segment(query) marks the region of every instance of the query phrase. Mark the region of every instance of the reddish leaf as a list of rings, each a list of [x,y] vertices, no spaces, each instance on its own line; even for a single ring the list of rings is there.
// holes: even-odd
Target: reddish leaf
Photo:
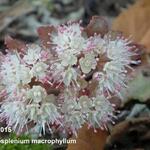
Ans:
[[[5,39],[5,43],[8,49],[13,50],[23,51],[27,48],[26,47],[25,43],[22,42],[18,40],[14,39],[9,36],[6,36]]]
[[[51,42],[50,38],[50,34],[53,32],[55,32],[55,30],[56,30],[54,26],[41,26],[43,27],[39,27],[37,31],[38,31],[39,36],[42,41],[42,45],[46,48],[50,48],[51,46],[50,42]]]
[[[108,32],[108,25],[106,21],[103,17],[97,16],[93,16],[91,20],[90,21],[90,22],[87,26],[85,30],[86,31],[88,36],[93,36],[94,34],[95,33],[103,35],[102,36]]]

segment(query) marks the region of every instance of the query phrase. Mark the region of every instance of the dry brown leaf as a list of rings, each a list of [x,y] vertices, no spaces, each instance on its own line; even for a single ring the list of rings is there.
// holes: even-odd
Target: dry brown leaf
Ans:
[[[108,135],[108,132],[107,131],[103,131],[99,129],[98,128],[96,134],[93,129],[88,129],[86,124],[85,126],[84,124],[83,128],[80,129],[78,133],[78,138],[72,138],[77,140],[77,143],[75,144],[69,144],[67,150],[103,150],[104,144],[105,146],[106,139]]]
[[[23,0],[25,1],[20,1],[16,3],[11,7],[7,10],[0,14],[0,33],[3,32],[4,29],[15,20],[21,16],[26,15],[24,14],[28,14],[28,13],[33,11],[33,7],[29,4],[27,0]]]
[[[150,134],[150,122],[149,117],[144,117],[146,118],[137,118],[129,120],[126,120],[116,125],[112,130],[110,135],[107,139],[107,141],[104,149],[107,150],[115,149],[118,150],[126,149],[127,150],[137,148],[141,148],[148,149],[145,147],[149,147]]]
[[[150,26],[149,29],[142,39],[141,41],[141,45],[142,44],[146,46],[146,49],[147,47],[150,53]]]
[[[138,43],[143,44],[148,48],[148,52],[150,52],[150,45],[148,41],[150,36],[150,0],[139,0],[139,1],[128,9],[123,12],[115,19],[113,23],[112,28],[114,30],[122,31],[126,37],[127,36],[132,36],[133,40]]]

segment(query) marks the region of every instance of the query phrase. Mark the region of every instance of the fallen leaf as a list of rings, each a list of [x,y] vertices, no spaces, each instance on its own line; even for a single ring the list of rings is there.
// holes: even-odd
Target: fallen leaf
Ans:
[[[107,141],[104,150],[115,150],[113,149],[119,150],[126,149],[126,150],[130,149],[139,148],[143,148],[148,150],[147,147],[148,149],[150,145],[148,141],[150,141],[150,121],[149,117],[144,117],[142,118],[138,118],[124,121],[116,125],[112,130],[109,137],[108,136]]]
[[[127,37],[131,36],[134,41],[140,44],[144,44],[148,49],[147,48],[147,52],[150,52],[150,45],[148,41],[149,41],[150,37],[150,1],[148,0],[139,0],[132,6],[128,9],[122,12],[114,21],[112,25],[112,29],[115,30],[122,31],[125,36]]]
[[[145,35],[143,37],[140,43],[146,46],[147,50],[147,52],[149,52],[150,54],[150,27],[149,29]]]
[[[0,15],[0,33],[4,31],[3,30],[15,20],[21,16],[28,14],[28,13],[33,11],[34,10],[32,6],[30,5],[29,4],[27,0],[23,0],[25,1],[20,1],[16,3],[8,9],[2,13]]]
[[[71,139],[76,139],[76,144],[68,144],[68,146],[67,150],[103,150],[106,140],[107,136],[108,136],[108,132],[107,131],[103,131],[99,129],[98,128],[96,134],[93,129],[88,129],[86,124],[85,126],[84,124],[83,128],[79,129],[78,133],[78,137],[77,138],[73,138]]]

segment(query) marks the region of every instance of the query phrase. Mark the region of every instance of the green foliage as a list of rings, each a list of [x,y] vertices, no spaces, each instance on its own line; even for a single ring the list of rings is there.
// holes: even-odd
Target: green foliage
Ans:
[[[28,143],[30,144],[0,144],[0,150],[53,150],[53,149],[52,145],[48,144],[32,144]],[[31,140],[31,137],[27,135],[23,135],[18,137],[14,134],[11,134],[9,138],[9,139],[14,140]]]
[[[147,77],[143,76],[142,72],[139,72],[134,80],[129,83],[128,88],[128,96],[127,94],[128,99],[136,99],[142,102],[143,102],[147,101],[150,97],[150,77]]]

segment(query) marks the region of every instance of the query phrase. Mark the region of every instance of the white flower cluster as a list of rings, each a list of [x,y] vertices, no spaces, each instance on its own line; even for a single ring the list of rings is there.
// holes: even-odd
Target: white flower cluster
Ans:
[[[35,123],[35,125],[40,126],[45,133],[45,127],[48,127],[51,131],[51,125],[59,124],[60,128],[69,129],[72,133],[76,134],[78,129],[82,127],[85,122],[91,127],[98,128],[96,127],[107,128],[106,124],[114,118],[113,113],[115,111],[113,105],[109,102],[109,98],[115,94],[120,96],[120,89],[126,87],[127,77],[127,73],[131,63],[135,63],[137,62],[130,59],[135,55],[131,50],[130,42],[122,37],[113,38],[108,34],[102,37],[100,34],[94,34],[93,36],[89,37],[79,23],[67,23],[69,24],[57,26],[54,32],[46,34],[50,37],[48,42],[52,46],[48,49],[35,45],[27,45],[25,52],[18,52],[15,50],[3,56],[3,58],[0,63],[0,70],[1,84],[4,88],[0,95],[4,97],[1,108],[0,118],[7,121],[8,125],[13,126],[14,130],[18,129],[20,131],[31,122]],[[94,88],[89,88],[93,85],[94,83]]]
[[[83,30],[79,23],[71,23],[73,24],[62,25],[57,28],[57,32],[51,35],[51,41],[54,46],[52,47],[56,52],[53,63],[51,67],[52,74],[55,80],[62,83],[63,82],[66,86],[75,85],[79,86],[78,79],[87,76],[92,71],[94,71],[93,79],[96,79],[99,83],[98,93],[102,94],[103,92],[107,93],[107,95],[116,94],[120,96],[119,89],[126,86],[126,79],[127,69],[130,68],[130,64],[135,62],[131,60],[131,56],[135,55],[130,49],[133,47],[129,46],[130,42],[122,37],[117,37],[114,39],[109,35],[105,35],[102,39],[101,35],[95,35],[91,37],[87,37],[83,31]]]
[[[75,23],[71,24],[60,26],[57,29],[57,33],[53,34],[51,39],[54,46],[53,49],[57,52],[57,56],[54,60],[54,62],[52,66],[51,65],[52,73],[53,77],[57,76],[59,77],[55,78],[62,82],[67,86],[69,86],[71,83],[72,81],[75,85],[77,82],[77,76],[78,74],[77,69],[73,68],[72,66],[77,64],[78,57],[81,53],[84,48],[85,50],[86,42],[86,41],[82,35],[82,28],[79,23]]]
[[[63,104],[62,108],[62,112],[64,116],[64,126],[67,126],[72,132],[76,134],[78,129],[82,127],[84,123],[88,123],[89,127],[99,128],[104,129],[104,128],[107,129],[106,125],[109,120],[110,122],[113,117],[114,109],[112,105],[106,98],[102,96],[88,98],[90,97],[84,95],[77,99],[66,96],[65,98],[65,102]]]
[[[7,54],[4,58],[1,63],[1,71],[2,83],[8,87],[6,88],[10,88],[10,90],[14,90],[13,89],[9,87],[13,87],[15,88],[20,87],[20,85],[25,85],[31,82],[31,80],[34,76],[37,80],[41,80],[45,78],[47,73],[48,67],[48,66],[45,61],[43,61],[42,55],[43,51],[42,50],[39,46],[35,45],[32,45],[27,47],[27,52],[22,56],[17,52],[12,54],[12,53]]]
[[[49,67],[48,62],[49,58],[43,57],[43,53],[47,53],[38,46],[36,45],[31,45],[27,46],[27,50],[25,54],[20,54],[17,52],[13,53],[9,53],[3,57],[1,64],[1,70],[0,75],[2,80],[1,83],[5,89],[6,93],[8,94],[5,99],[1,107],[2,112],[0,115],[1,119],[6,119],[9,126],[13,126],[13,129],[17,131],[17,132],[21,132],[25,126],[31,122],[33,122],[41,126],[45,131],[45,126],[50,126],[48,125],[53,123],[58,122],[58,118],[60,117],[55,104],[55,98],[53,94],[48,95],[46,89],[40,85],[42,85],[47,77],[49,71],[48,69]],[[36,82],[40,82],[40,84],[36,86]]]
[[[99,52],[106,55],[107,58],[102,58],[104,62],[103,68],[99,71],[95,72],[96,73],[92,76],[98,81],[99,81],[98,92],[99,93],[107,92],[107,95],[111,97],[111,93],[114,93],[120,97],[121,97],[120,92],[120,91],[122,88],[126,88],[127,74],[127,69],[131,69],[130,64],[133,63],[137,63],[136,61],[132,61],[131,58],[131,57],[135,55],[131,50],[132,47],[128,45],[131,43],[126,39],[120,38],[118,37],[114,40],[110,38],[112,37],[106,36],[104,37],[105,43],[105,44],[99,48],[103,51],[101,52],[100,50]]]

